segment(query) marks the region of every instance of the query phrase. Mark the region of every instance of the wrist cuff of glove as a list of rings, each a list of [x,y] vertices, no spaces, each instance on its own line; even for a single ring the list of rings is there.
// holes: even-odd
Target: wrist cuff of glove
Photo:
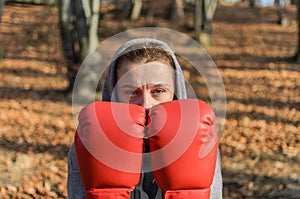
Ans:
[[[132,189],[124,188],[108,188],[104,189],[93,189],[85,190],[85,198],[88,199],[103,199],[101,198],[110,199],[117,199],[115,198],[122,199],[129,199],[133,198],[133,191]]]
[[[210,197],[210,188],[205,188],[207,189],[195,189],[177,190],[170,190],[166,191],[164,195],[164,199],[199,199],[209,199]]]

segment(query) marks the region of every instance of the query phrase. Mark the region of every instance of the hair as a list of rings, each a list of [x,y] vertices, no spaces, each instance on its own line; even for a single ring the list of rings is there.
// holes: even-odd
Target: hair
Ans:
[[[134,63],[147,63],[153,61],[163,61],[169,65],[174,68],[174,64],[170,52],[165,49],[160,45],[155,43],[145,42],[145,43],[138,45],[132,46],[126,49],[123,53],[123,54],[118,57],[116,61],[117,71],[123,64]]]

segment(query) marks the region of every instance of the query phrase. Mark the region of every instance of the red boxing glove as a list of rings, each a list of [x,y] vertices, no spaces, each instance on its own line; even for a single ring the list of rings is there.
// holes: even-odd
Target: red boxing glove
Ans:
[[[144,128],[146,115],[143,107],[135,105],[110,102],[95,102],[85,107],[80,113],[79,118],[79,124],[76,132],[74,144],[80,173],[85,189],[85,198],[92,199],[100,198],[111,199],[119,198],[124,199],[129,199],[131,192],[139,182],[142,162]]]
[[[214,111],[206,104],[202,101],[191,99],[185,100],[177,100],[170,102],[160,104],[152,107],[149,112],[150,121],[149,126],[149,132],[150,154],[152,168],[155,179],[158,185],[162,190],[166,199],[176,198],[177,199],[197,199],[201,198],[210,199],[210,186],[212,182],[214,174],[217,155],[217,131],[213,124],[215,119]]]

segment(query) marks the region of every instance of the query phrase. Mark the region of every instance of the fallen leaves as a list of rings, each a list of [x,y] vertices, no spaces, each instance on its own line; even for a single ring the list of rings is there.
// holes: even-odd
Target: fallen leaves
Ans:
[[[209,51],[223,77],[227,98],[227,115],[220,139],[224,188],[224,198],[299,198],[300,168],[300,73],[299,66],[287,60],[296,52],[297,24],[293,21],[288,28],[276,24],[277,16],[276,7],[263,8],[258,11],[249,8],[245,2],[234,6],[219,5],[213,23],[212,45]],[[4,14],[2,18],[0,37],[5,53],[5,59],[0,61],[0,165],[0,198],[66,198],[67,166],[67,153],[72,142],[75,128],[72,112],[72,106],[67,97],[62,91],[68,86],[65,76],[66,71],[61,50],[58,27],[57,10],[44,6],[29,5],[25,7],[19,4],[11,4],[4,7]],[[125,19],[114,20],[112,8],[109,4],[101,7],[102,12],[111,11],[102,16],[100,27],[100,38],[104,39],[125,29],[133,28],[138,25],[145,26],[145,17],[134,24]],[[196,76],[193,70],[188,68],[184,72],[185,77],[190,80],[197,95],[209,101],[209,94],[202,77]],[[156,25],[175,29],[193,35],[189,30],[174,23],[170,24],[166,19],[159,18]],[[296,11],[295,6],[287,7],[289,16],[295,19]]]

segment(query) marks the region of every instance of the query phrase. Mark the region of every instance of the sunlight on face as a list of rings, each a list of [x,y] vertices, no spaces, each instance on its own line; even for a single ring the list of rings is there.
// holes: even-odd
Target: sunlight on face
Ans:
[[[135,63],[123,64],[120,68],[117,73],[117,82],[116,89],[118,101],[126,103],[136,104],[144,107],[145,108],[150,108],[154,105],[164,102],[172,101],[174,94],[174,71],[172,67],[162,61],[154,61],[146,63]]]

